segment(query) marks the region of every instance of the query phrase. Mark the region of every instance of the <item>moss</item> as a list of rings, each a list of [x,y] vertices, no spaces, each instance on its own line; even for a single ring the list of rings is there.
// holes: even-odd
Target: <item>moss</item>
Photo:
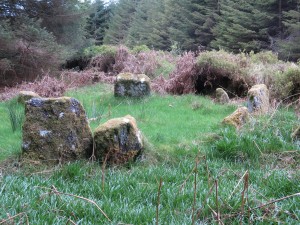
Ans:
[[[23,159],[42,161],[47,164],[55,164],[58,162],[72,161],[78,159],[86,158],[91,155],[92,138],[92,134],[83,108],[79,102],[75,99],[67,97],[63,97],[59,98],[34,98],[25,103],[25,121],[23,127],[23,143],[22,147],[23,151]]]
[[[22,104],[26,104],[24,103],[32,98],[40,98],[40,97],[37,93],[30,91],[20,91],[18,97],[18,102]]]
[[[137,156],[141,153],[143,147],[143,143],[141,134],[137,127],[135,119],[129,115],[125,116],[126,117],[112,119],[101,125],[97,128],[94,133],[95,151],[96,157],[102,162],[106,160],[109,164],[123,164],[135,160]]]
[[[235,126],[237,128],[239,128],[246,123],[249,119],[249,113],[247,108],[245,107],[240,107],[234,112],[230,115],[223,119],[222,123]]]

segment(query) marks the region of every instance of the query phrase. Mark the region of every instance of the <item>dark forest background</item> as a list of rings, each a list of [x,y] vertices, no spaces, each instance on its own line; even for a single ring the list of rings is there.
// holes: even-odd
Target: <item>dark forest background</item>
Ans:
[[[140,0],[123,0],[107,2],[100,1],[56,0],[0,0],[0,86],[11,85],[20,81],[29,81],[44,73],[59,71],[70,60],[82,57],[84,50],[88,47],[96,45],[125,45],[131,48],[144,45],[151,49],[169,51],[179,54],[185,51],[198,51],[220,49],[235,53],[243,52],[248,53],[270,50],[277,54],[281,60],[297,61],[300,57],[300,0],[294,0]]]

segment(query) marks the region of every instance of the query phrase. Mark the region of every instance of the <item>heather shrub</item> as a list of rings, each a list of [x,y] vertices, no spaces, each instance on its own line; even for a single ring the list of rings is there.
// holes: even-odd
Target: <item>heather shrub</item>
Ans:
[[[250,58],[253,63],[273,64],[279,63],[278,54],[274,53],[271,51],[264,51],[256,53],[255,54],[252,50],[249,54]]]
[[[196,88],[198,93],[209,94],[213,93],[216,88],[220,87],[229,91],[229,94],[234,95],[240,96],[245,94],[249,87],[256,83],[255,77],[248,73],[247,72],[251,62],[248,57],[244,53],[236,55],[221,50],[219,51],[209,51],[201,52],[197,58],[197,65],[199,69],[199,74],[198,78],[196,82]]]
[[[180,94],[194,93],[196,92],[195,85],[196,80],[198,72],[196,64],[196,59],[194,53],[188,51],[178,58],[174,71],[170,74],[168,79],[165,79],[162,75],[153,80],[152,85],[152,89],[159,93],[163,94],[165,92],[173,94],[177,94],[182,95]]]
[[[278,71],[276,75],[275,73],[276,78],[275,80],[274,87],[272,90],[274,96],[280,99],[285,99],[289,98],[293,99],[298,97],[299,99],[300,91],[300,67],[295,64],[289,64],[291,65],[287,67],[285,71]]]
[[[112,71],[118,54],[118,48],[114,46],[107,45],[103,45],[101,46],[92,46],[84,50],[84,55],[87,57],[92,57],[89,64],[89,68],[93,67],[98,69],[99,71],[108,72]]]

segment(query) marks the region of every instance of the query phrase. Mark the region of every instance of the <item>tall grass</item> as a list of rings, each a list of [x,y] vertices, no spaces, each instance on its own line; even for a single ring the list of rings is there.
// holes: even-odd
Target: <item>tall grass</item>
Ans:
[[[7,111],[3,103],[0,104],[0,114],[5,119],[0,128],[0,149],[6,149],[6,153],[0,162],[0,223],[33,224],[153,224],[226,224],[299,224],[300,213],[299,184],[300,174],[298,169],[300,160],[299,148],[293,144],[289,135],[290,129],[297,121],[293,111],[280,109],[272,116],[254,120],[238,132],[220,124],[222,119],[236,109],[235,105],[215,105],[209,98],[193,95],[174,96],[168,95],[160,96],[155,94],[143,99],[114,98],[111,85],[95,85],[71,91],[65,94],[79,99],[86,109],[88,118],[91,119],[100,115],[101,119],[89,121],[92,129],[112,118],[123,116],[129,114],[137,119],[138,126],[147,140],[147,148],[143,157],[138,161],[126,167],[110,167],[103,169],[100,164],[83,161],[67,164],[60,167],[44,168],[28,165],[17,167],[14,162],[2,160],[10,155],[13,148],[18,150],[21,143],[21,131],[12,132]],[[253,139],[263,154],[256,150]]]

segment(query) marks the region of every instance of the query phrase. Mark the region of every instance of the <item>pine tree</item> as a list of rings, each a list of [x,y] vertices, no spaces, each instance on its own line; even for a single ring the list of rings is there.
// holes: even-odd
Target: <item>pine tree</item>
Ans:
[[[285,38],[279,41],[278,40],[279,50],[280,56],[285,59],[291,60],[295,61],[300,59],[300,2],[298,2],[297,7],[296,5],[295,9],[283,12],[283,23],[285,30],[284,37]]]
[[[112,15],[110,20],[109,22],[109,26],[105,34],[104,39],[104,43],[107,44],[115,44],[113,45],[121,44],[125,44],[129,29],[134,16],[135,10],[136,12],[137,5],[140,0],[120,0],[116,5],[112,11]]]
[[[273,15],[268,14],[268,12],[262,9],[259,1],[251,0],[247,1],[231,0],[223,0],[220,5],[220,14],[217,19],[218,20],[216,25],[213,29],[213,34],[215,38],[211,43],[212,48],[221,48],[226,50],[235,52],[244,51],[248,52],[252,50],[256,52],[260,50],[269,46],[268,29],[269,26],[272,21]]]
[[[85,28],[87,32],[87,38],[92,38],[95,40],[95,44],[98,45],[102,45],[106,29],[108,28],[108,22],[111,8],[110,5],[106,5],[100,0],[93,4],[97,11],[92,13],[87,20],[87,24]]]

